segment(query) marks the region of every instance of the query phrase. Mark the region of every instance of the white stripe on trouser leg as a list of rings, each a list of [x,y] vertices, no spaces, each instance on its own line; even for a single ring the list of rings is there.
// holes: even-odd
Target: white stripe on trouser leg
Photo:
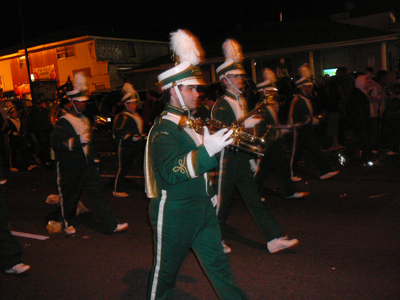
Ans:
[[[218,200],[216,210],[216,214],[218,215],[219,210],[221,203],[221,193],[222,177],[224,172],[223,167],[224,156],[225,152],[225,147],[221,152],[219,168],[218,188],[217,196],[218,194]]]
[[[57,167],[57,180],[58,190],[60,198],[61,214],[62,217],[65,224],[65,227],[68,227],[68,224],[66,220],[65,221],[64,210],[64,203],[61,186],[60,184],[61,178],[59,168],[59,163],[58,161],[56,165]]]
[[[119,178],[119,177],[121,170],[122,163],[121,160],[121,154],[122,148],[121,146],[122,140],[119,141],[118,152],[118,162],[119,166],[115,181],[114,187],[114,191],[117,192],[117,185]]]
[[[297,132],[296,128],[294,128],[293,133],[293,141],[292,152],[290,164],[291,174],[291,178],[295,177],[294,176],[293,169],[294,157],[296,149]]]
[[[164,208],[167,196],[166,191],[162,189],[162,193],[161,200],[159,206],[158,216],[157,227],[157,239],[156,260],[156,264],[153,279],[151,294],[151,300],[154,300],[156,296],[160,267],[161,261],[161,256],[162,236],[163,222]]]

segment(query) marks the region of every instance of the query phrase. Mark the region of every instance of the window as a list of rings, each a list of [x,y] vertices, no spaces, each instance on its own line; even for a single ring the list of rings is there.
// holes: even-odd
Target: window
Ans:
[[[62,59],[70,57],[74,57],[75,56],[74,45],[68,45],[70,46],[57,47],[57,57],[58,59]]]
[[[129,58],[136,58],[136,54],[135,45],[134,43],[128,43],[128,52]]]
[[[19,64],[21,69],[24,68],[26,68],[27,67],[26,62],[26,58],[27,57],[23,56],[19,58]]]

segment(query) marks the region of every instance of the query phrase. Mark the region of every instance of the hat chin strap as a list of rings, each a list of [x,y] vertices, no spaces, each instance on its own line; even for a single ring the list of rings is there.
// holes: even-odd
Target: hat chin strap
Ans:
[[[230,85],[239,95],[242,94],[242,91],[241,91],[233,85],[232,81],[226,76],[228,75],[223,75],[226,80],[227,80]]]
[[[71,100],[75,111],[78,115],[81,115],[80,111],[79,113],[75,106],[75,104],[73,100]]]
[[[190,111],[186,106],[184,102],[179,89],[177,85],[175,83],[173,86],[176,94],[181,105],[183,110],[184,110],[189,112],[189,116],[190,116]]]

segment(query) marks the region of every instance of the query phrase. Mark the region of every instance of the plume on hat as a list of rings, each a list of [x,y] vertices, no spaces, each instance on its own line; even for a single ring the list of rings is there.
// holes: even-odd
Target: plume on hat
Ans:
[[[311,78],[312,76],[312,75],[307,63],[304,63],[299,69],[299,74],[301,78]]]
[[[74,75],[74,82],[75,86],[74,89],[77,90],[81,91],[85,91],[88,89],[87,85],[87,81],[85,76],[83,72],[79,72]]]
[[[242,62],[244,58],[241,45],[235,40],[231,39],[229,39],[224,42],[223,46],[222,46],[226,61],[227,60],[233,60],[237,63],[241,63]]]
[[[267,68],[264,69],[264,75],[263,73],[264,79],[264,81],[269,81],[274,83],[277,82],[277,78],[275,74],[271,69]]]
[[[199,64],[201,60],[204,55],[204,51],[202,48],[200,43],[196,37],[190,32],[186,30],[179,29],[175,32],[170,33],[171,47],[172,51],[179,57],[179,62],[181,63],[185,61],[189,63],[194,66]]]
[[[125,95],[128,93],[135,94],[136,92],[132,84],[127,82],[125,83],[124,84],[122,88],[122,92],[124,96]]]

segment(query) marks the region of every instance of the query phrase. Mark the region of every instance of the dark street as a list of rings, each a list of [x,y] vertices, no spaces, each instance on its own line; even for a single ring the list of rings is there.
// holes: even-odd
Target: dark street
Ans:
[[[237,284],[253,299],[400,299],[400,230],[400,178],[399,157],[386,155],[378,151],[379,166],[367,167],[352,166],[340,167],[340,174],[328,180],[319,180],[312,166],[302,162],[300,166],[302,181],[298,182],[299,191],[309,191],[310,195],[303,199],[287,199],[272,195],[266,197],[265,205],[282,225],[290,237],[300,239],[300,244],[296,248],[272,255],[266,250],[265,241],[245,207],[238,193],[228,220],[231,230],[225,241],[233,250],[228,256]],[[48,218],[57,206],[44,203],[49,194],[58,194],[54,170],[38,168],[30,172],[8,173],[8,189],[7,194],[10,226],[13,231],[50,237],[44,240],[17,236],[25,254],[24,262],[33,268],[20,276],[6,275],[3,271],[0,276],[0,298],[4,300],[25,299],[55,300],[64,299],[93,299],[138,300],[145,299],[148,277],[152,262],[152,234],[147,215],[148,200],[145,195],[142,174],[135,164],[131,170],[129,198],[116,198],[112,196],[113,183],[117,165],[116,154],[102,152],[100,167],[105,193],[108,197],[110,207],[120,221],[129,223],[128,232],[111,235],[103,235],[96,220],[90,212],[79,215],[80,222],[75,236],[68,238],[62,233],[49,234],[46,229]],[[175,290],[175,299],[196,300],[211,300],[217,298],[211,286],[202,272],[194,256],[190,253],[182,266]],[[264,182],[270,190],[281,188],[273,171]],[[331,152],[325,152],[333,164],[337,159]],[[82,202],[91,210],[83,196]]]

